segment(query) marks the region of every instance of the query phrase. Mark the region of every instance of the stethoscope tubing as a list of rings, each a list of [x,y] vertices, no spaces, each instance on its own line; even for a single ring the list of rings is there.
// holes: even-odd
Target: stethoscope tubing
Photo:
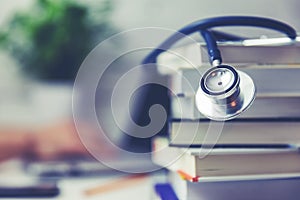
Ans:
[[[248,26],[265,28],[275,30],[282,33],[286,34],[289,38],[293,40],[296,38],[297,34],[295,29],[289,25],[280,21],[268,18],[252,16],[224,16],[222,17],[217,17],[209,18],[197,21],[190,24],[182,28],[172,35],[167,39],[160,45],[155,49],[143,60],[142,64],[156,63],[157,57],[163,52],[167,50],[178,41],[186,36],[196,32],[201,32],[204,39],[207,44],[208,52],[217,52],[218,48],[217,47],[216,40],[213,36],[209,29],[216,27],[233,26]],[[217,55],[216,58],[222,60],[221,55]],[[214,55],[209,55],[211,61]]]

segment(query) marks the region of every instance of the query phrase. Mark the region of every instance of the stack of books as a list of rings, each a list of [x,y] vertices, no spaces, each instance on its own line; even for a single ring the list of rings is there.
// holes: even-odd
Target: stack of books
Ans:
[[[300,66],[300,46],[297,44],[293,46],[265,46],[245,47],[232,44],[221,46],[221,51],[228,54],[223,55],[224,63],[232,65],[250,75],[253,79],[257,89],[257,96],[251,108],[235,119],[224,122],[211,121],[200,114],[195,105],[194,98],[195,92],[198,88],[201,75],[209,66],[206,57],[206,48],[199,44],[192,44],[174,50],[170,53],[163,53],[158,60],[158,70],[163,74],[168,76],[170,89],[171,111],[169,118],[169,130],[168,137],[156,137],[153,141],[153,162],[160,166],[168,169],[168,183],[177,197],[175,199],[185,200],[202,199],[208,200],[223,199],[270,199],[274,200],[285,199],[296,199],[300,194],[300,155],[299,151],[300,137],[300,86],[299,82]]]

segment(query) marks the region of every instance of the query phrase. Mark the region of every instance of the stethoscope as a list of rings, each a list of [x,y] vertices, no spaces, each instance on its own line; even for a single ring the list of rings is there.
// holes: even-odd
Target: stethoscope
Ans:
[[[222,64],[222,59],[221,54],[216,41],[224,40],[228,41],[235,40],[241,40],[241,38],[221,33],[210,29],[215,27],[230,26],[251,26],[272,29],[286,34],[292,41],[295,40],[297,35],[295,29],[285,23],[275,20],[267,18],[248,16],[225,16],[205,19],[192,23],[179,30],[168,38],[159,46],[155,49],[144,59],[142,64],[156,63],[157,57],[163,52],[167,50],[175,43],[186,36],[196,32],[200,32],[206,44],[210,61],[212,67],[205,72],[201,78],[195,97],[196,106],[201,113],[208,118],[213,120],[222,121],[232,119],[239,115],[248,108],[253,102],[255,98],[256,90],[253,80],[244,72],[237,70],[233,67],[228,65]]]

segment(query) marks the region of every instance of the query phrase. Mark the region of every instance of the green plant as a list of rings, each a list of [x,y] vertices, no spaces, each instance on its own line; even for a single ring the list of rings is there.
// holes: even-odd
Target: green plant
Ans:
[[[9,50],[13,57],[18,60],[23,70],[28,74],[40,79],[53,80],[73,80],[84,58],[88,53],[96,44],[115,32],[110,22],[110,15],[112,8],[112,3],[108,0],[104,0],[94,5],[95,7],[69,0],[65,1],[47,0],[36,0],[35,6],[30,11],[16,14],[8,25],[7,30],[0,33],[0,46]],[[91,9],[98,8],[92,12]]]

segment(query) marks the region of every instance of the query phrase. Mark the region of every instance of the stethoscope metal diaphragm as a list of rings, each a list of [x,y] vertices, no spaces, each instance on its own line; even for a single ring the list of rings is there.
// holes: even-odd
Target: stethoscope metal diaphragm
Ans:
[[[219,66],[211,68],[205,72],[200,81],[200,84],[195,96],[196,100],[196,105],[199,111],[206,117],[213,120],[222,121],[231,119],[242,113],[245,110],[251,105],[255,98],[256,89],[253,81],[245,72],[239,71],[228,65],[219,65]]]

